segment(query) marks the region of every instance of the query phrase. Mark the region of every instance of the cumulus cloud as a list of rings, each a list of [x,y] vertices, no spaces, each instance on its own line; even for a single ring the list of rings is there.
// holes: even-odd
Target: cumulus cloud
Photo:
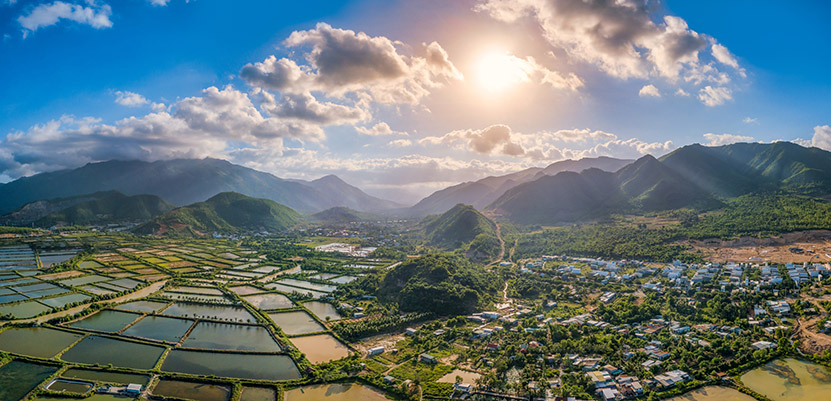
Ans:
[[[809,147],[813,146],[822,149],[831,151],[831,126],[827,125],[818,126],[820,125],[814,127],[813,132],[813,137],[809,140],[799,139],[792,141],[803,146]]]
[[[376,103],[416,104],[434,88],[441,86],[446,82],[464,78],[449,59],[445,50],[436,42],[422,45],[419,54],[410,56],[398,52],[395,42],[383,36],[373,37],[361,32],[334,28],[324,23],[318,23],[315,29],[293,32],[284,42],[285,47],[302,49],[307,64],[302,65],[293,59],[270,56],[262,62],[248,64],[241,69],[240,76],[252,86],[288,93],[301,93],[311,91],[321,91],[333,96],[341,96],[348,93],[368,93]]]
[[[115,102],[120,105],[125,106],[132,107],[136,107],[144,105],[150,102],[144,96],[137,93],[126,91],[116,91],[115,93],[116,97]]]
[[[691,95],[683,89],[682,88],[678,88],[675,93],[676,96],[688,97]]]
[[[264,110],[272,116],[287,119],[305,121],[323,125],[341,125],[359,122],[371,118],[370,113],[360,108],[328,102],[319,102],[312,94],[307,92],[298,94],[287,93],[279,101],[271,94],[265,91],[255,89],[255,93],[262,94],[264,99],[262,106]]]
[[[394,131],[387,123],[383,122],[379,122],[371,127],[355,127],[356,131],[362,134],[372,136],[400,135],[405,136],[409,134],[406,132]]]
[[[107,4],[100,4],[91,0],[84,5],[67,3],[62,1],[41,4],[33,8],[27,14],[19,16],[17,20],[23,30],[23,34],[24,38],[41,28],[51,26],[56,24],[62,20],[72,21],[80,24],[87,25],[97,29],[108,28],[112,26],[112,22],[110,19],[112,12],[111,7]]]
[[[621,79],[661,76],[671,82],[677,82],[681,79],[698,85],[705,82],[724,84],[731,79],[714,65],[718,62],[738,70],[741,77],[745,75],[738,62],[725,46],[717,43],[713,38],[690,29],[684,19],[670,15],[656,15],[657,8],[642,0],[623,0],[617,1],[595,0],[576,1],[568,0],[482,0],[474,9],[506,22],[512,22],[524,17],[530,17],[539,24],[547,41],[554,47],[562,50],[570,59],[591,64],[608,74]],[[711,54],[705,59],[706,51],[709,46]]]
[[[657,87],[651,84],[642,87],[639,92],[639,96],[642,97],[656,97],[660,98],[661,96],[660,92]]]
[[[88,162],[115,159],[157,160],[184,157],[227,156],[231,144],[240,144],[280,152],[283,148],[283,139],[290,138],[302,141],[320,141],[325,135],[318,125],[271,117],[259,111],[248,95],[229,86],[222,89],[210,86],[199,96],[185,98],[172,105],[172,112],[157,112],[138,117],[129,117],[110,124],[101,123],[99,119],[66,117],[33,126],[28,130],[9,133],[0,143],[0,171],[13,178],[40,172],[75,167]]]
[[[701,89],[698,96],[699,100],[706,105],[711,107],[721,105],[727,101],[732,99],[732,92],[729,88],[723,87],[713,87],[708,85]]]
[[[706,141],[705,146],[719,146],[742,142],[752,142],[756,139],[750,136],[745,136],[729,134],[725,133],[721,134],[705,133],[703,136],[707,142]]]
[[[497,124],[478,130],[456,130],[441,136],[425,137],[418,142],[423,145],[444,145],[476,153],[535,160],[555,161],[567,158],[576,158],[600,156],[627,157],[637,157],[647,154],[663,154],[675,148],[672,142],[645,142],[635,138],[623,140],[608,132],[586,129],[575,129],[552,131],[545,131],[529,134],[514,132],[507,125]]]
[[[408,147],[412,145],[412,141],[407,139],[396,139],[398,140],[389,141],[388,146],[395,148],[399,148]]]

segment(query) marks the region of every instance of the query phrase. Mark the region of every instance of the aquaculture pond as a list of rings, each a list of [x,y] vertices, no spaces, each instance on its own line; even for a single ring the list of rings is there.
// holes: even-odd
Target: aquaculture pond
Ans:
[[[307,281],[292,279],[288,279],[280,279],[277,283],[299,287],[307,289],[329,293],[335,291],[338,286],[332,285],[314,283]]]
[[[356,400],[369,401],[386,401],[387,399],[383,393],[370,387],[354,383],[336,383],[334,384],[322,384],[305,386],[289,390],[284,392],[283,397],[284,401],[352,401]]]
[[[290,286],[278,283],[271,283],[264,286],[270,289],[280,291],[289,294],[295,293],[302,294],[309,294],[314,297],[317,298],[323,297],[328,295],[328,293],[295,287]]]
[[[255,387],[243,386],[239,401],[276,401],[276,394],[275,390],[271,388],[259,387]]]
[[[281,294],[271,293],[266,294],[262,294],[243,297],[243,299],[251,304],[255,307],[262,310],[279,309],[291,308],[295,305],[289,298]]]
[[[292,311],[294,312],[276,313],[269,313],[268,315],[281,330],[288,335],[295,335],[312,333],[325,330],[325,328],[307,313],[302,311]]]
[[[83,394],[87,392],[92,389],[94,383],[62,379],[55,379],[45,387],[49,390],[57,392],[63,392],[79,394]]]
[[[70,294],[41,300],[40,302],[54,308],[61,308],[67,305],[79,302],[83,302],[88,301],[91,297],[84,294],[74,293]]]
[[[349,348],[329,334],[316,335],[291,338],[290,340],[306,357],[311,363],[316,364],[340,359],[349,355]]]
[[[326,321],[333,321],[341,319],[342,317],[337,311],[334,305],[327,302],[314,301],[310,301],[303,304],[304,308],[305,307],[321,320]]]
[[[64,372],[61,376],[67,378],[86,380],[98,382],[103,382],[120,384],[124,385],[136,383],[134,384],[148,385],[150,377],[145,375],[92,370],[71,368]]]
[[[94,314],[86,317],[81,320],[69,324],[69,326],[76,328],[94,330],[105,332],[117,332],[122,330],[128,325],[138,319],[141,315],[125,312],[110,310],[102,310]]]
[[[754,398],[746,394],[740,392],[732,388],[719,386],[707,386],[692,391],[683,395],[675,397],[669,399],[669,401],[755,401]]]
[[[182,345],[189,348],[212,349],[244,351],[277,352],[282,350],[267,330],[261,326],[207,322],[201,322],[196,325]]]
[[[169,303],[163,302],[150,301],[144,300],[134,301],[122,304],[114,307],[118,309],[139,312],[147,312],[145,313],[157,312],[166,307]]]
[[[88,336],[63,354],[61,358],[66,361],[80,363],[106,365],[110,364],[114,366],[141,369],[149,369],[153,368],[165,349],[160,347],[96,336]]]
[[[774,361],[743,375],[741,379],[746,386],[757,392],[762,394],[775,401],[795,401],[828,399],[831,394],[831,369],[813,363],[791,358],[787,358]]]
[[[57,371],[57,367],[38,364],[20,361],[12,361],[0,367],[0,401],[17,401],[23,399],[24,396],[55,372]]]
[[[227,320],[243,322],[255,321],[254,317],[243,307],[190,303],[186,303],[176,302],[161,314],[172,316],[193,317],[207,318],[221,320]]]
[[[238,295],[242,296],[247,295],[264,292],[264,290],[253,286],[243,285],[244,286],[233,287],[229,288],[230,291]]]
[[[124,335],[177,343],[186,333],[194,323],[192,320],[160,316],[146,316],[131,326],[121,334]]]
[[[83,335],[48,328],[38,327],[28,327],[26,328],[11,328],[0,333],[0,350],[34,357],[47,358],[51,358],[83,337]]]
[[[50,307],[39,303],[35,301],[30,301],[9,305],[4,305],[0,306],[0,315],[10,314],[17,318],[26,318],[33,317],[47,311],[51,310]]]
[[[220,385],[167,379],[162,379],[152,390],[153,395],[201,401],[224,401],[229,399],[231,392],[229,387]]]
[[[290,380],[299,379],[301,375],[297,367],[290,357],[286,355],[221,353],[197,351],[189,351],[176,349],[171,351],[166,358],[162,366],[163,371],[236,378],[246,378],[258,380]]]

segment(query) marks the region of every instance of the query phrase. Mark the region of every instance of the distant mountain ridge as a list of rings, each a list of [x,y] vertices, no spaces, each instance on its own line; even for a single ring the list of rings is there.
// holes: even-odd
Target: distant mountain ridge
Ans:
[[[408,209],[403,213],[414,216],[423,216],[443,213],[460,203],[474,206],[478,209],[483,209],[509,190],[520,184],[565,171],[579,172],[591,168],[595,168],[606,171],[613,172],[633,162],[633,160],[618,159],[602,156],[594,158],[585,158],[577,160],[567,160],[556,162],[544,168],[531,168],[507,175],[487,177],[478,181],[461,183],[435,192]]]
[[[128,196],[116,191],[103,191],[90,194],[67,198],[60,198],[28,203],[13,212],[0,217],[0,224],[7,225],[32,225],[40,227],[49,227],[60,224],[73,225],[102,225],[129,222],[142,222],[170,211],[175,207],[157,196],[151,195],[140,195]]]
[[[580,173],[564,172],[518,185],[507,191],[487,207],[519,224],[554,224],[583,221],[605,217],[612,213],[638,213],[687,208],[705,210],[720,206],[722,200],[752,193],[784,192],[821,197],[831,196],[831,153],[817,148],[807,148],[788,142],[779,142],[771,144],[743,143],[714,147],[707,147],[696,144],[680,148],[658,159],[648,155],[613,173],[591,168]]]
[[[304,221],[303,217],[298,213],[290,208],[268,199],[255,198],[232,192],[225,192],[216,195],[205,201],[177,208],[142,225],[135,229],[135,233],[156,235],[171,234],[193,236],[209,235],[215,232],[224,233],[231,233],[243,231],[263,231],[278,232],[286,230]]]
[[[362,211],[374,212],[401,207],[397,204],[371,196],[333,176],[327,176],[311,182],[281,179],[271,174],[258,171],[222,160],[208,158],[204,159],[181,159],[151,162],[137,161],[111,161],[88,164],[79,168],[39,174],[0,185],[0,214],[9,213],[28,203],[40,200],[71,197],[103,191],[115,190],[127,195],[149,194],[158,196],[175,205],[185,205],[203,201],[221,192],[236,192],[255,197],[270,199],[304,213],[312,213],[337,206],[343,206]]]

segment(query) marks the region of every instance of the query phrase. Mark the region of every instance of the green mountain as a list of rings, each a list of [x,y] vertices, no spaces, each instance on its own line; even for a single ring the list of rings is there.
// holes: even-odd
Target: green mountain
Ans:
[[[19,209],[0,218],[5,224],[18,225],[27,225],[32,224],[39,227],[48,227],[59,224],[70,225],[104,225],[113,223],[136,222],[142,222],[171,211],[174,207],[155,195],[142,195],[128,196],[116,191],[105,191],[68,198],[60,198],[29,203]]]
[[[423,230],[427,245],[450,251],[462,250],[466,256],[475,261],[489,261],[498,256],[500,248],[500,243],[496,234],[496,224],[470,205],[458,204],[442,215],[425,218],[423,224]]]
[[[519,185],[506,192],[487,207],[520,224],[544,224],[549,225],[590,220],[606,217],[611,213],[644,213],[684,208],[706,210],[721,207],[724,201],[748,194],[782,193],[820,197],[831,197],[831,153],[817,148],[807,148],[788,142],[780,142],[772,144],[742,143],[709,148],[696,144],[680,148],[658,160],[650,156],[645,156],[614,173],[586,169],[581,173],[562,173]]]
[[[398,204],[373,197],[333,176],[329,176],[313,181],[288,180],[279,178],[271,174],[236,165],[223,160],[207,158],[203,159],[182,159],[151,162],[137,161],[110,161],[88,164],[79,168],[39,174],[0,185],[0,213],[11,212],[30,202],[48,199],[72,197],[102,191],[115,190],[128,195],[147,194],[156,195],[178,206],[199,202],[223,192],[236,192],[255,197],[270,199],[305,213],[312,213],[337,206],[343,206],[362,211],[380,211],[400,207]]]
[[[494,274],[460,257],[440,254],[433,254],[420,257],[403,263],[389,270],[381,281],[377,292],[383,301],[397,303],[400,310],[407,312],[431,312],[441,315],[455,315],[469,313],[485,306],[486,302],[499,290],[499,280]]]
[[[292,209],[267,199],[259,199],[232,192],[226,192],[215,195],[206,201],[178,208],[137,228],[135,232],[142,234],[174,234],[196,236],[208,235],[215,232],[224,233],[231,233],[243,231],[265,231],[276,232],[283,231],[294,226],[303,221],[303,217]]]
[[[548,175],[552,176],[565,171],[579,172],[591,168],[596,168],[604,171],[615,172],[633,161],[604,157],[596,158],[585,158],[577,160],[567,160],[556,162],[544,168],[536,167],[501,176],[492,176],[473,182],[467,182],[451,186],[435,192],[408,209],[403,213],[412,216],[424,216],[443,213],[460,203],[471,205],[479,209],[483,209],[507,191],[523,183],[532,181]]]

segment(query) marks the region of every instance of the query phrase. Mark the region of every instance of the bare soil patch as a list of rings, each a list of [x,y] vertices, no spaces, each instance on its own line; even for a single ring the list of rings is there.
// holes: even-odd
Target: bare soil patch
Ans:
[[[761,238],[755,237],[745,237],[729,240],[712,239],[700,240],[692,240],[687,243],[704,254],[706,260],[714,262],[765,262],[780,263],[827,262],[831,261],[831,230],[810,230],[783,234],[778,236]]]

